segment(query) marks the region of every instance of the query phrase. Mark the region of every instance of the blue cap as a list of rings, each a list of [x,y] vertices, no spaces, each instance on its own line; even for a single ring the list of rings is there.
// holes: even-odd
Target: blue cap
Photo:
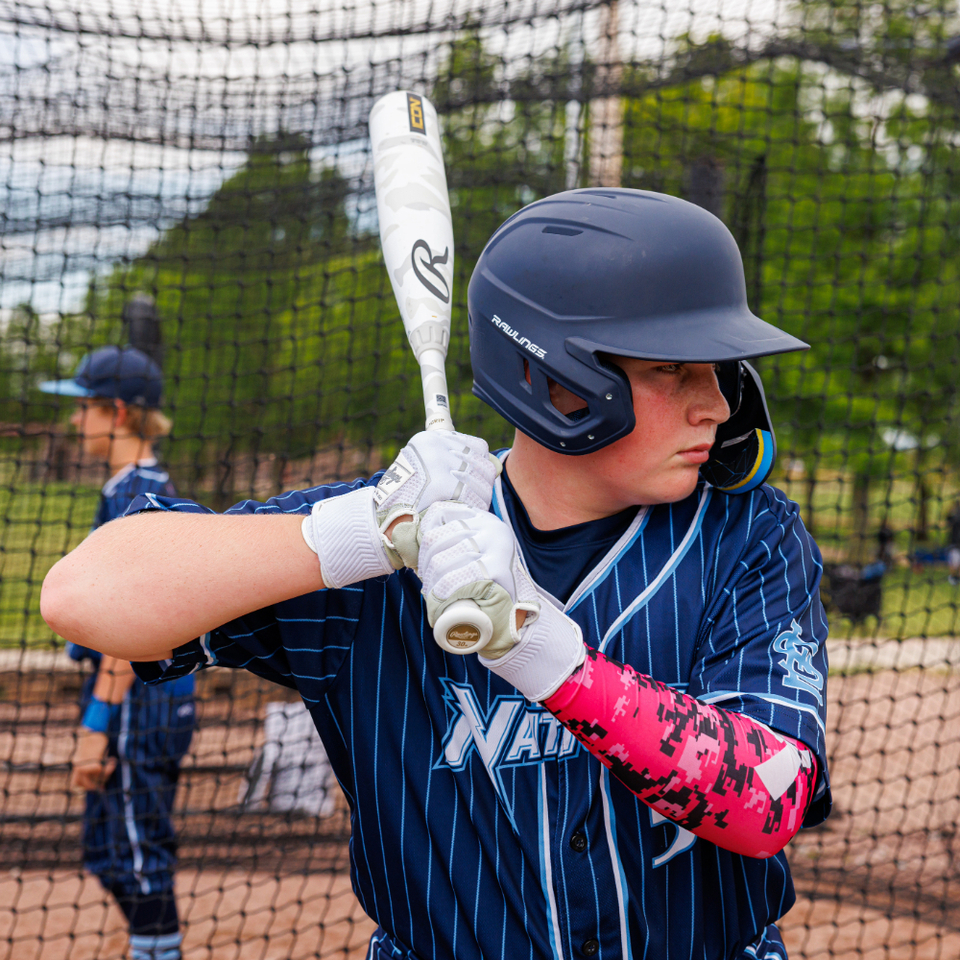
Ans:
[[[106,346],[83,357],[72,379],[44,382],[38,385],[42,392],[64,396],[79,397],[99,397],[120,399],[128,404],[146,407],[158,407],[163,389],[162,373],[158,365],[144,353],[132,347]]]

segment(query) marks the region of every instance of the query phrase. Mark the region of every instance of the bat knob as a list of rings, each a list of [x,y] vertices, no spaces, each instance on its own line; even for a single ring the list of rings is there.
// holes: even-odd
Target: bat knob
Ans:
[[[434,626],[434,636],[440,647],[450,653],[460,655],[479,652],[489,643],[493,634],[493,626],[491,620],[473,600],[458,600],[450,605],[438,618]]]

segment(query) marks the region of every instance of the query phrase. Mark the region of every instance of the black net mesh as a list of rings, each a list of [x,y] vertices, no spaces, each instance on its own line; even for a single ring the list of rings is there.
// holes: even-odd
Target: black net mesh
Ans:
[[[741,244],[753,312],[812,344],[810,352],[759,361],[780,443],[774,482],[797,501],[825,556],[824,598],[832,623],[829,732],[836,811],[823,827],[801,833],[789,848],[799,900],[781,925],[792,957],[946,958],[960,956],[960,638],[960,424],[956,386],[960,353],[960,165],[960,16],[940,0],[653,3],[649,0],[469,0],[280,0],[264,3],[128,4],[102,0],[0,0],[0,850],[0,957],[124,957],[127,927],[116,905],[80,864],[81,798],[67,788],[85,668],[71,660],[39,615],[39,587],[48,568],[88,533],[108,468],[82,453],[67,425],[71,402],[39,392],[38,382],[68,375],[91,348],[133,341],[162,363],[172,432],[159,449],[179,492],[212,507],[377,470],[423,422],[420,385],[380,256],[366,119],[377,97],[397,87],[429,95],[441,116],[457,246],[452,340],[448,361],[454,422],[498,445],[510,436],[505,424],[471,396],[465,299],[470,271],[492,229],[527,202],[569,187],[618,184],[679,194],[721,216]],[[199,726],[181,771],[173,816],[180,843],[177,891],[189,957],[363,956],[372,926],[349,890],[347,808],[308,735],[292,737],[282,689],[215,668],[198,678]]]

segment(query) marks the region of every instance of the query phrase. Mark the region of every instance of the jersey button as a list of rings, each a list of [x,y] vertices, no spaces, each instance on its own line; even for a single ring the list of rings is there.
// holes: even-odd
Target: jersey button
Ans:
[[[585,941],[582,945],[581,950],[584,956],[589,957],[595,956],[599,951],[600,945],[598,940],[592,938]]]
[[[585,851],[588,845],[585,833],[579,832],[574,833],[570,840],[570,846],[574,851],[579,853]]]

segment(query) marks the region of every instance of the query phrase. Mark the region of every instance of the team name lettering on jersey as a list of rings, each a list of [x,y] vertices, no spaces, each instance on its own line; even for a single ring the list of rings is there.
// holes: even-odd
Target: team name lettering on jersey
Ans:
[[[474,754],[479,756],[503,805],[512,819],[513,809],[502,781],[502,772],[508,768],[541,764],[544,760],[570,757],[580,749],[580,745],[569,730],[561,726],[554,716],[540,706],[529,702],[521,695],[507,695],[496,698],[490,710],[485,714],[478,702],[472,686],[443,678],[444,698],[452,713],[442,743],[443,751],[433,769],[463,770]]]
[[[678,855],[691,849],[698,839],[693,833],[670,820],[666,816],[651,808],[649,810],[651,826],[663,826],[668,830],[672,828],[675,833],[666,850],[654,858],[652,863],[654,868],[662,866]]]
[[[823,705],[823,675],[813,664],[813,658],[818,648],[816,642],[803,640],[801,626],[793,619],[790,629],[780,633],[773,642],[773,648],[776,652],[786,654],[778,663],[786,670],[786,676],[783,681],[784,685],[792,689],[808,692],[816,698],[818,704]]]

